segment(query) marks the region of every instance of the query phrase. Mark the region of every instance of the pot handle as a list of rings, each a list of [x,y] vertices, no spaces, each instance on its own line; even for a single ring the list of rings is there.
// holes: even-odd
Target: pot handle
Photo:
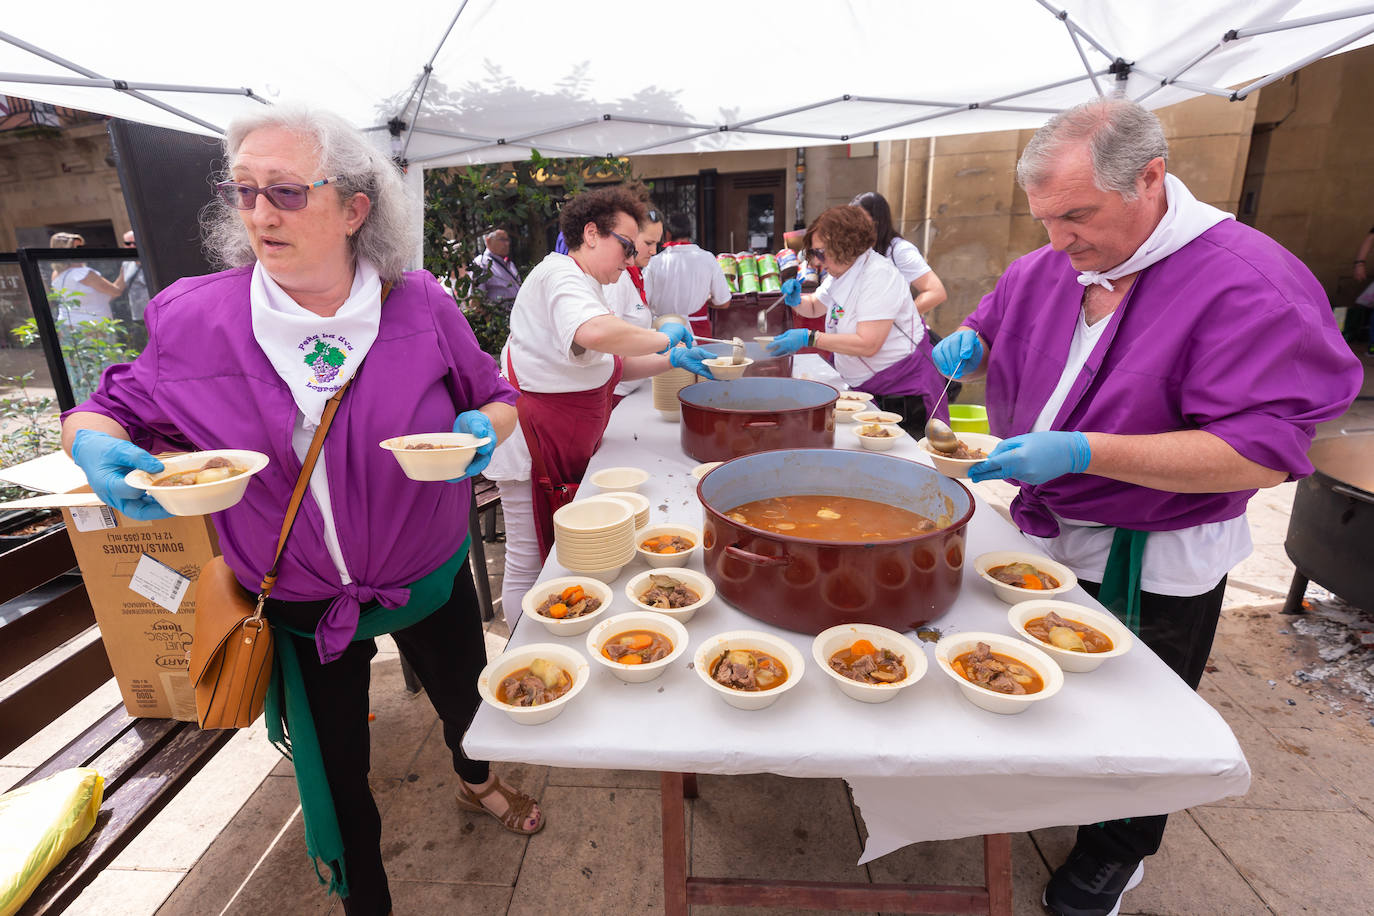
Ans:
[[[781,557],[766,557],[752,552],[746,551],[736,545],[730,545],[725,548],[726,554],[754,566],[767,567],[785,566],[790,564],[791,558],[785,555]]]
[[[777,420],[754,420],[745,423],[744,427],[748,429],[758,429],[777,428],[779,425]]]
[[[1334,493],[1367,503],[1374,504],[1374,497],[1367,493],[1357,489],[1341,484],[1337,484],[1332,487]]]

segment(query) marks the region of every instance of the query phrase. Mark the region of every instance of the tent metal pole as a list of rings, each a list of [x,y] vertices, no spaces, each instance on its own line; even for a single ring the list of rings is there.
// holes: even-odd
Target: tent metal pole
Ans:
[[[1374,32],[1374,24],[1370,24],[1345,38],[1329,45],[1305,57],[1282,70],[1271,74],[1244,87],[1229,96],[1234,101],[1244,100],[1249,94],[1287,76],[1295,71],[1328,55]]]
[[[443,47],[467,4],[467,0],[463,0],[435,48],[422,72],[422,77],[417,77],[410,94],[399,110],[402,115],[407,111],[423,79],[427,81],[428,75],[432,68],[433,64]],[[418,115],[418,106],[416,114]]]
[[[610,119],[609,116],[598,116],[578,121],[559,125],[512,137],[503,138],[497,143],[506,144],[516,144],[522,141],[549,134],[567,130],[573,130],[590,125],[597,124]]]
[[[880,132],[944,117],[963,111],[968,110],[969,106],[956,109],[949,109],[894,123],[873,128],[848,135],[848,139],[855,139]]]
[[[1116,60],[1119,55],[1110,52],[1094,38],[1070,19],[1067,11],[1056,8],[1044,0],[1036,0],[1041,6],[1051,13],[1054,17],[1063,21],[1068,28],[1078,34],[1098,51],[1110,60]]]
[[[416,126],[415,133],[437,136],[468,141],[481,141],[492,144],[497,143],[497,138],[462,133],[455,131],[450,131],[437,128]],[[374,130],[387,129],[383,126],[369,129]]]
[[[103,75],[42,49],[6,32],[0,31],[0,40],[19,48],[41,58],[92,79],[107,79]],[[224,132],[220,127],[135,90],[114,88],[118,91],[124,92],[132,97],[205,128],[221,136]]]
[[[196,93],[209,94],[242,95],[247,96],[266,104],[267,102],[254,94],[251,89],[244,87],[239,88],[202,86],[125,81],[79,77],[47,76],[48,75],[0,72],[0,82],[10,82],[46,85],[61,85],[79,87]]]
[[[826,134],[779,130],[773,130],[750,127],[737,128],[731,127],[729,132],[776,136],[796,137],[812,139],[829,140],[840,142],[849,139],[851,135],[843,134]]]
[[[1368,15],[1374,15],[1374,6],[1365,6],[1336,12],[1267,25],[1240,28],[1227,33],[1225,40],[1235,40],[1252,37],[1256,35],[1299,28],[1311,25],[1320,24]]]
[[[949,102],[915,99],[903,99],[876,97],[853,96],[854,101],[884,104],[930,107],[963,109],[967,108],[967,103],[959,102]]]
[[[1233,91],[1182,80],[1173,80],[1168,84],[1190,90],[1198,93],[1211,95],[1229,100],[1233,100]]]
[[[980,104],[978,108],[984,110],[1031,113],[1057,114],[1064,109],[1056,108],[1025,106],[1014,106],[995,104]]]
[[[735,123],[725,126],[729,130],[735,130],[768,120],[772,120],[794,114],[810,111],[836,103],[851,100],[851,96],[845,95],[822,101]]]
[[[623,151],[622,155],[630,156],[661,147],[683,142],[687,142],[703,136],[725,132],[719,128],[712,127],[682,136],[658,141]]]
[[[648,118],[614,115],[607,118],[616,122],[640,124],[678,128],[715,130],[714,125],[689,122],[680,122]]]
[[[423,79],[420,85],[416,106],[415,115],[410,118],[405,138],[398,158],[404,164],[408,149],[423,102],[424,94],[432,73],[432,66],[427,64],[424,69]],[[404,115],[407,109],[403,108],[400,114]]]
[[[977,103],[978,107],[982,107],[1016,99],[1080,82],[1084,79],[1081,75],[1069,78],[986,100]],[[1097,76],[1105,75],[1109,72],[1106,68],[1095,72]]]
[[[1099,97],[1106,95],[1084,52],[1082,44],[1075,29],[1068,21],[1066,15],[1063,21],[1069,36],[1080,59]]]

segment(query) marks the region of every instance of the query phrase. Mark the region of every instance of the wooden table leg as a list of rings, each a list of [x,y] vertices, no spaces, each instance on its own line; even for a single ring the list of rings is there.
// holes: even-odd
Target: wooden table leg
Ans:
[[[682,774],[683,788],[683,794],[685,799],[694,799],[698,797],[697,774],[693,773]]]
[[[684,774],[663,772],[661,778],[662,833],[663,851],[664,901],[665,916],[687,916],[687,862],[686,831],[684,809]],[[695,789],[695,773],[689,775]]]
[[[1013,916],[1013,888],[1011,854],[1011,840],[1009,834],[990,834],[984,836],[985,874],[985,883],[988,895],[988,916]]]

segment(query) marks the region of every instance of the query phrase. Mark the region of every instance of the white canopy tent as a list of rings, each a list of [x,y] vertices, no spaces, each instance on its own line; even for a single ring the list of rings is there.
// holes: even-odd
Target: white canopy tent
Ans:
[[[1203,93],[1238,99],[1316,59],[1374,43],[1374,5],[1351,7],[1336,0],[1152,0],[977,0],[790,0],[772,3],[704,0],[695,3],[597,7],[533,0],[396,0],[357,9],[318,0],[242,0],[229,6],[188,4],[181,0],[140,0],[122,5],[100,0],[68,0],[58,8],[10,2],[0,25],[0,93],[188,131],[216,134],[238,111],[280,99],[301,99],[333,109],[371,131],[409,163],[430,167],[521,158],[532,148],[549,155],[617,155],[735,150],[879,140],[1037,127],[1052,113],[1096,94],[1117,91],[1157,108]]]

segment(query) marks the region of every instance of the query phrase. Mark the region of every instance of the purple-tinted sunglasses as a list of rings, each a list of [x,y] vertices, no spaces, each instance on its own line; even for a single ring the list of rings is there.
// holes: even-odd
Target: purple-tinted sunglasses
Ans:
[[[232,181],[218,182],[214,187],[216,195],[230,207],[240,210],[251,210],[255,208],[257,196],[262,193],[276,209],[283,210],[299,210],[307,207],[309,190],[339,181],[342,176],[334,176],[318,180],[308,185],[293,183],[281,183],[260,188]]]

